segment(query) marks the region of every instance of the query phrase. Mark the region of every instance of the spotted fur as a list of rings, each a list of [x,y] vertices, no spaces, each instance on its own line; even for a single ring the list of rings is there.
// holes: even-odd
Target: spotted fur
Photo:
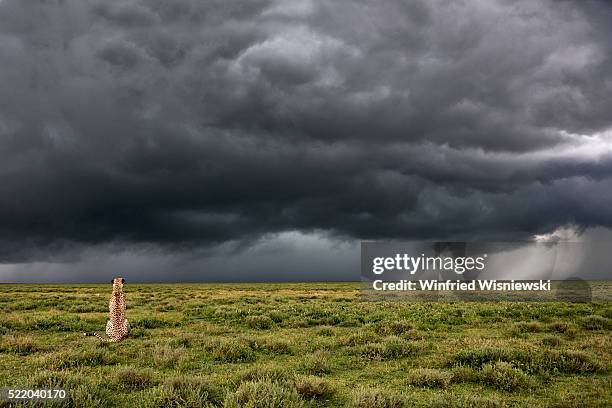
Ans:
[[[109,304],[109,319],[106,326],[106,333],[109,338],[105,338],[94,332],[84,333],[85,336],[94,336],[105,342],[117,342],[127,337],[130,329],[129,323],[125,317],[125,301],[123,291],[123,285],[125,281],[123,278],[119,277],[113,279],[113,289],[111,298]]]

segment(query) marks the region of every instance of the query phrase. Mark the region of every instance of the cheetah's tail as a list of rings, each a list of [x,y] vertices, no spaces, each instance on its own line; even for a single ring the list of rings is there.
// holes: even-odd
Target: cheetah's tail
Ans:
[[[94,332],[85,332],[84,335],[87,336],[92,336],[96,337],[100,340],[106,342],[112,342],[115,340],[105,338],[101,336],[98,333]]]

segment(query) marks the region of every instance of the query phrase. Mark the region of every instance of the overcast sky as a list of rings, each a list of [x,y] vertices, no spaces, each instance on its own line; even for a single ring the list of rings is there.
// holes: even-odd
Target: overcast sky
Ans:
[[[569,224],[578,234],[612,227],[612,4],[606,1],[500,0],[449,1],[168,0],[0,0],[0,281],[107,281],[109,276],[123,275],[130,280],[297,280],[358,279],[360,239],[523,240],[551,233]]]

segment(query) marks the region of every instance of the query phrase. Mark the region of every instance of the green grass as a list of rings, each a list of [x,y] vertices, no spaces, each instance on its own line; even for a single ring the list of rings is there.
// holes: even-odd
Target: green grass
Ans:
[[[78,407],[410,407],[595,407],[612,405],[612,303],[442,302],[372,302],[360,300],[358,283],[275,284],[185,284],[163,285],[126,283],[127,315],[133,329],[129,338],[119,343],[106,344],[81,334],[86,331],[105,332],[110,285],[0,285],[0,386],[23,387],[66,387],[72,395],[68,405]]]

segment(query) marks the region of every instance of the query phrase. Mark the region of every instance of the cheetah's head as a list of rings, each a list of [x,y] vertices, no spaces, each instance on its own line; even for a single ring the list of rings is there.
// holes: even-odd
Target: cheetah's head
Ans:
[[[115,277],[111,282],[113,285],[113,290],[122,290],[123,285],[125,281],[125,279],[121,277]]]

